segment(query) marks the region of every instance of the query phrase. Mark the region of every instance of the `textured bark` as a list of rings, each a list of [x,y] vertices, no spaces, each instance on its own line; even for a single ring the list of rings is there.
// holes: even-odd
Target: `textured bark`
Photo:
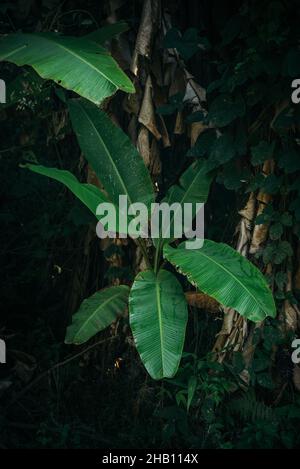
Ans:
[[[238,351],[242,349],[247,333],[247,321],[243,318],[234,310],[230,308],[224,308],[224,315],[223,324],[221,330],[218,334],[213,349],[217,354],[219,361],[223,361],[228,351]],[[246,206],[240,211],[241,219],[237,228],[239,235],[236,250],[241,254],[246,257],[248,252],[251,241],[251,234],[252,226],[256,211],[256,200],[255,195],[251,193]]]

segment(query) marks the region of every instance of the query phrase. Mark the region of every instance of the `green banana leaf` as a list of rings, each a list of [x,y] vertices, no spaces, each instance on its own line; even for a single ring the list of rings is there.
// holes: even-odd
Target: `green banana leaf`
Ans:
[[[186,325],[187,321],[187,304],[180,284],[173,274],[165,270],[160,270],[156,276],[152,270],[147,270],[138,274],[135,280],[130,293],[129,300],[130,324],[137,349],[141,357],[143,364],[153,379],[160,379],[174,376],[177,371],[181,357],[184,343]]]
[[[208,196],[211,183],[214,175],[212,172],[208,172],[204,160],[200,159],[189,166],[182,175],[179,180],[179,184],[172,185],[168,190],[166,195],[162,201],[167,203],[170,205],[176,202],[181,204],[182,208],[184,203],[192,203],[193,207],[194,217],[196,213],[196,203],[205,203]],[[154,244],[159,250],[165,244],[169,242],[175,238],[166,238],[166,229],[164,234],[162,232],[160,238],[153,239]],[[171,234],[175,216],[176,218],[176,211],[172,212],[171,211],[170,222]]]
[[[36,173],[41,175],[46,176],[64,184],[84,205],[90,209],[92,213],[96,216],[96,209],[99,204],[103,202],[108,202],[107,198],[104,195],[99,188],[91,184],[84,183],[80,183],[74,175],[68,171],[55,168],[51,168],[40,165],[31,164],[27,163],[28,164],[21,165],[21,167],[26,168]]]
[[[91,40],[81,37],[61,36],[56,33],[45,33],[27,34],[18,33],[7,36],[0,41],[0,61],[9,61],[19,66],[30,65],[43,79],[51,79],[65,88],[73,91],[95,103],[100,104],[106,98],[112,95],[119,89],[129,93],[135,93],[133,84],[111,56],[108,51]]]
[[[113,123],[105,113],[98,108],[87,101],[80,99],[69,100],[69,108],[72,124],[78,139],[80,147],[102,184],[111,201],[118,207],[119,201],[119,195],[127,195],[128,205],[137,202],[143,202],[150,210],[150,205],[154,200],[154,194],[151,179],[146,167],[140,155],[125,133]]]
[[[82,344],[99,332],[107,327],[121,315],[125,312],[128,301],[129,287],[125,285],[120,285],[107,288],[99,291],[83,301],[78,311],[73,316],[72,323],[67,329],[65,343],[70,344]]]
[[[176,267],[182,274],[186,275],[190,282],[225,306],[237,310],[240,314],[248,319],[256,322],[261,321],[268,316],[275,317],[276,313],[276,309],[273,297],[271,292],[262,273],[250,262],[233,249],[226,244],[218,243],[208,240],[204,240],[203,248],[197,249],[185,249],[185,243],[181,244],[179,248],[175,249],[169,246],[164,246],[164,257]]]

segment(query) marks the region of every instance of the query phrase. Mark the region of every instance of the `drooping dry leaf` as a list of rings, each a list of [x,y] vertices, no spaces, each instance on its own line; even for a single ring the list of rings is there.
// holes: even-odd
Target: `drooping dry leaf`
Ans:
[[[170,140],[168,131],[164,120],[163,116],[159,115],[158,118],[159,125],[160,131],[162,138],[162,143],[165,149],[166,148],[171,146],[171,142]]]
[[[295,331],[297,328],[299,315],[299,311],[296,305],[292,305],[289,301],[285,301],[284,304],[284,315],[285,323],[287,328]]]
[[[220,306],[218,302],[216,300],[205,294],[200,292],[186,292],[185,295],[187,301],[189,305],[197,308],[205,310],[212,313],[216,313],[220,310]]]
[[[138,67],[139,55],[149,58],[151,55],[151,51],[153,39],[154,34],[156,29],[160,23],[160,0],[144,0],[143,9],[136,41],[131,67],[132,72],[136,75],[138,74]]]
[[[160,175],[161,171],[161,163],[158,142],[153,138],[151,143],[150,158],[150,162],[149,169],[151,176],[155,179]]]
[[[137,116],[138,116],[142,100],[142,92],[141,88],[137,82],[135,85],[136,92],[132,94],[127,94],[124,99],[123,102],[123,110],[129,114],[133,114]]]
[[[196,105],[199,106],[198,110],[204,110],[202,107],[202,103],[206,102],[206,90],[202,86],[195,82],[193,75],[191,75],[185,68],[185,74],[187,82],[186,89],[186,91],[184,99],[189,101],[192,105]]]
[[[175,125],[174,130],[174,134],[177,135],[183,135],[185,131],[185,127],[184,122],[183,115],[181,111],[178,111],[177,113]]]
[[[165,62],[164,65],[164,77],[163,85],[168,88],[170,88],[171,84],[173,83],[176,71],[178,66],[174,58],[168,62]]]
[[[156,123],[155,114],[152,96],[152,83],[150,75],[148,75],[145,86],[144,94],[142,104],[140,111],[138,120],[142,124],[154,135],[157,140],[161,139],[161,135],[157,127]]]
[[[139,131],[137,141],[137,148],[143,159],[146,166],[149,167],[150,163],[150,151],[149,136],[149,132],[147,128],[142,125]]]
[[[137,116],[133,115],[132,114],[128,127],[128,132],[127,132],[133,144],[136,145],[137,140],[138,136],[137,132],[138,128],[138,121]]]
[[[169,88],[169,97],[173,96],[180,93],[184,96],[184,95],[186,91],[186,81],[185,76],[182,71],[181,68],[180,69],[176,63],[176,67],[174,69],[173,76],[171,76],[171,80]]]
[[[195,144],[200,134],[204,132],[208,127],[208,126],[200,122],[192,122],[190,125],[190,140],[191,146],[192,148]]]

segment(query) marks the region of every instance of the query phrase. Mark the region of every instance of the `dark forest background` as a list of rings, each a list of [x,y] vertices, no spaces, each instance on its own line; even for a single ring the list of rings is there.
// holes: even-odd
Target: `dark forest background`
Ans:
[[[266,275],[272,286],[278,309],[278,317],[254,326],[232,312],[227,323],[219,305],[204,296],[190,296],[190,317],[182,362],[176,378],[155,382],[147,375],[134,347],[127,318],[120,320],[84,345],[77,347],[63,344],[66,328],[82,300],[104,286],[132,282],[137,262],[130,245],[121,240],[100,241],[95,235],[95,224],[87,209],[60,184],[24,170],[19,165],[27,161],[68,169],[84,182],[91,177],[71,127],[64,100],[67,91],[51,82],[32,83],[22,69],[7,63],[0,63],[0,75],[8,85],[9,103],[0,106],[0,214],[1,302],[0,335],[7,343],[7,365],[0,365],[0,448],[295,448],[300,446],[300,368],[291,361],[292,342],[299,332],[300,254],[300,165],[299,142],[300,106],[291,103],[291,81],[300,77],[300,56],[299,43],[300,5],[298,1],[233,1],[113,0],[95,1],[18,0],[0,3],[0,31],[2,36],[20,30],[24,32],[57,31],[67,35],[82,36],[108,23],[125,20],[130,29],[108,44],[113,56],[134,82],[137,90],[134,100],[128,101],[124,93],[118,92],[106,105],[106,109],[138,147],[158,187],[163,191],[176,180],[191,158],[205,155],[213,160],[218,171],[206,208],[206,234],[209,239],[225,242],[238,249],[247,245],[247,255]],[[206,112],[226,136],[220,148],[212,148],[212,138],[201,135],[206,126],[203,116]],[[138,77],[133,76],[134,60],[139,64]],[[168,49],[175,51],[172,60],[163,52]],[[188,88],[190,102],[182,100]]]

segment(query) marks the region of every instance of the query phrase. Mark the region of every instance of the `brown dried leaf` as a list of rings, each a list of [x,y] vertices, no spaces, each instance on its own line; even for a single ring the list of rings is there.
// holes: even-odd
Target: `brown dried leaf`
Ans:
[[[145,0],[144,2],[142,14],[140,21],[140,25],[136,41],[131,67],[132,72],[136,75],[138,74],[138,67],[139,55],[149,58],[151,55],[151,51],[154,33],[157,27],[160,23],[160,0]]]
[[[195,144],[200,134],[204,132],[208,127],[208,126],[200,122],[192,122],[190,126],[190,138],[191,146],[192,148]]]
[[[161,171],[161,164],[159,148],[157,141],[154,139],[152,139],[150,154],[150,161],[149,170],[151,175],[154,179],[158,177],[160,175]]]
[[[157,140],[161,139],[161,135],[157,127],[156,122],[154,109],[152,97],[152,83],[150,75],[148,75],[145,87],[143,99],[142,104],[140,111],[138,120],[154,135]]]
[[[146,166],[149,167],[150,163],[150,149],[149,136],[149,132],[147,128],[143,126],[141,126],[141,127],[138,134],[137,143],[137,148],[143,159]]]
[[[220,306],[218,302],[216,300],[205,294],[200,292],[186,292],[185,295],[187,301],[189,305],[197,308],[205,310],[212,313],[216,313],[220,310]]]
[[[185,69],[185,74],[187,82],[186,90],[185,99],[190,101],[191,103],[192,104],[197,106],[199,111],[200,110],[204,110],[206,112],[202,107],[201,103],[206,102],[206,90],[202,86],[195,82],[193,75],[192,75],[186,70]]]
[[[132,115],[128,127],[128,134],[133,144],[136,145],[138,136],[137,132],[138,130],[138,120],[136,116],[134,115]]]
[[[177,113],[175,125],[174,130],[174,134],[176,135],[180,135],[184,134],[185,130],[184,119],[183,120],[183,115],[181,111],[178,111]]]
[[[162,137],[162,143],[165,149],[166,148],[171,146],[171,142],[170,140],[168,131],[164,120],[163,116],[159,115],[158,117],[160,126],[159,125],[161,135]]]

